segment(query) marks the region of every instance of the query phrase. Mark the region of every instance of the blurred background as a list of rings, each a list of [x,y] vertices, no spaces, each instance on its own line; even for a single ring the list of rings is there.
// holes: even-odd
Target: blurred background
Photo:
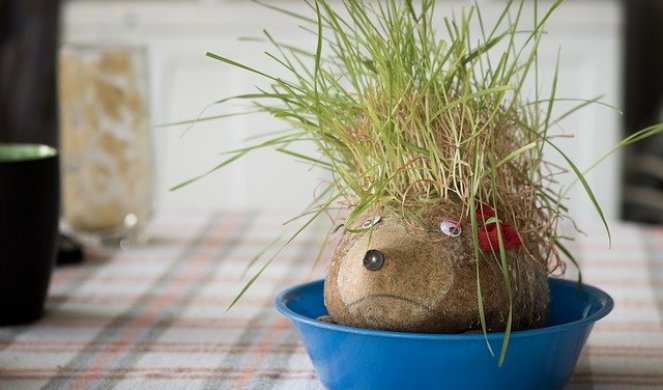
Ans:
[[[284,124],[264,116],[232,116],[222,121],[201,122],[193,126],[159,126],[202,116],[231,114],[251,109],[245,103],[211,104],[225,97],[250,92],[264,80],[205,57],[207,50],[251,64],[255,68],[278,72],[276,63],[263,54],[269,45],[240,38],[261,37],[263,28],[286,42],[313,49],[316,39],[298,27],[297,21],[245,0],[140,0],[128,1],[60,0],[0,0],[0,142],[16,141],[58,144],[57,49],[72,44],[134,46],[145,47],[149,110],[149,128],[154,156],[156,212],[229,209],[301,209],[307,205],[325,174],[275,152],[258,153],[175,193],[168,188],[210,169],[224,157],[220,153],[243,146],[245,141],[262,133],[282,129]],[[663,120],[663,65],[661,19],[663,15],[663,2],[656,0],[571,0],[560,7],[547,26],[548,33],[539,52],[541,80],[544,85],[550,85],[561,46],[558,97],[590,99],[602,96],[601,101],[623,108],[623,115],[603,106],[593,105],[562,121],[555,131],[565,137],[558,142],[582,169],[589,167],[620,139],[638,129]],[[663,223],[663,138],[650,139],[613,156],[587,175],[609,219],[623,219],[653,223]],[[597,219],[591,205],[579,188],[570,193],[570,211],[576,220]],[[486,18],[495,17],[502,10],[503,0],[479,1]],[[273,0],[268,3],[307,13],[307,6],[299,0]],[[438,11],[447,15],[472,1],[439,1]],[[556,108],[558,115],[571,106],[561,102]],[[562,162],[559,156],[551,155],[549,160]],[[551,2],[539,1],[543,7]]]

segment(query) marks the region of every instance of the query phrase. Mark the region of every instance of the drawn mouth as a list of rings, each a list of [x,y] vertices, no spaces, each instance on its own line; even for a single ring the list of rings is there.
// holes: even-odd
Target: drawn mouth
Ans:
[[[349,304],[347,308],[351,308],[357,305],[369,304],[367,305],[375,304],[380,301],[386,300],[393,301],[399,301],[406,302],[410,304],[423,309],[427,311],[431,311],[433,309],[421,303],[411,299],[390,294],[372,294],[365,297],[359,299]],[[387,302],[381,302],[383,305]]]

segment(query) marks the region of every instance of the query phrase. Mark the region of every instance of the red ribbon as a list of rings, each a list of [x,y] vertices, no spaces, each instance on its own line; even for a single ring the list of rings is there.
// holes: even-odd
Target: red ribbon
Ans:
[[[484,203],[479,203],[476,209],[477,221],[480,225],[478,231],[478,239],[480,250],[489,251],[499,250],[498,224],[494,222],[486,224],[485,221],[495,216],[495,212],[492,207]],[[522,245],[520,238],[516,230],[509,225],[500,222],[499,228],[502,238],[503,245],[506,250],[517,248]]]

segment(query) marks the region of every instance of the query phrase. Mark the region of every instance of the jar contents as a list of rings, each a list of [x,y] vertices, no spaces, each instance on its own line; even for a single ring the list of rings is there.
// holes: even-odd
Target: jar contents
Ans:
[[[143,49],[129,48],[109,48],[89,46],[68,46],[61,49],[59,63],[60,138],[62,166],[63,214],[66,223],[73,233],[87,243],[92,239],[105,246],[122,246],[134,244],[141,241],[145,226],[152,213],[153,193],[153,166],[152,145],[145,75],[145,53]]]

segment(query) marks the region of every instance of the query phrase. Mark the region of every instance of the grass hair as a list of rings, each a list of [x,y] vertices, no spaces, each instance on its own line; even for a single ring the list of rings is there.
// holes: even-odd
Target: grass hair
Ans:
[[[332,180],[299,217],[303,222],[285,246],[317,219],[340,205],[352,211],[339,224],[350,227],[357,217],[371,210],[398,213],[414,224],[434,203],[455,202],[463,212],[459,219],[469,220],[477,259],[498,262],[503,274],[506,292],[512,297],[506,254],[501,236],[499,250],[488,256],[478,249],[476,204],[489,203],[499,214],[496,222],[515,226],[526,246],[528,257],[553,269],[564,266],[563,257],[575,262],[556,231],[559,220],[568,218],[564,192],[556,187],[553,175],[547,173],[543,150],[546,144],[561,155],[592,202],[609,235],[605,216],[582,172],[549,136],[549,129],[560,120],[598,99],[578,100],[574,108],[553,119],[552,115],[558,77],[556,69],[549,96],[540,96],[537,49],[543,37],[545,23],[564,0],[555,0],[541,15],[536,1],[529,30],[520,26],[526,24],[525,0],[509,0],[492,26],[485,23],[478,4],[463,10],[458,17],[444,19],[441,32],[434,29],[435,0],[407,1],[388,0],[373,2],[350,0],[342,1],[342,13],[325,0],[306,1],[313,17],[295,13],[270,4],[262,5],[291,16],[317,39],[314,51],[281,43],[265,30],[263,39],[273,45],[275,51],[265,53],[290,76],[287,80],[213,52],[206,56],[265,78],[270,87],[220,100],[218,105],[233,100],[248,100],[254,105],[250,112],[266,112],[290,125],[291,129],[229,153],[223,161],[205,173],[175,187],[184,186],[256,150],[271,148],[329,171]],[[292,145],[304,141],[315,143],[320,155],[305,155],[292,149]],[[647,129],[623,141],[619,147],[661,131],[661,126]],[[232,307],[275,257],[271,256],[243,288],[231,305]],[[482,327],[486,333],[481,284],[477,278],[478,304]],[[509,321],[500,352],[499,365],[504,362],[511,330]],[[525,100],[523,86],[534,77],[535,98]],[[473,37],[471,26],[478,25],[481,36]]]

